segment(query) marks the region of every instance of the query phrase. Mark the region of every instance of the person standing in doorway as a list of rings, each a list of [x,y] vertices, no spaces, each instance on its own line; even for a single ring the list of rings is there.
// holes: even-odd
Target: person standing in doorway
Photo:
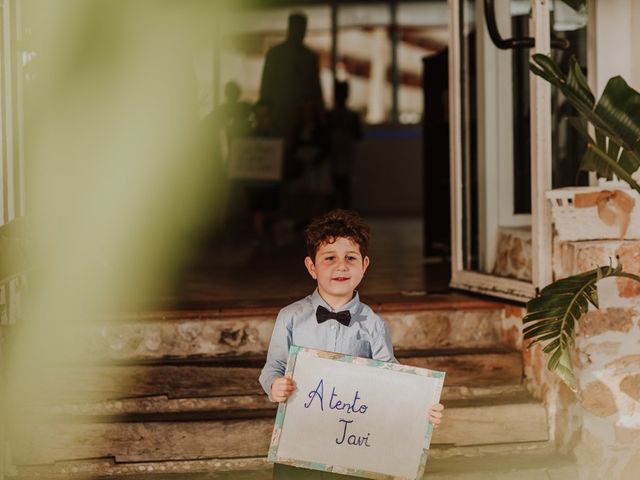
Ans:
[[[284,136],[285,140],[290,140],[294,129],[299,111],[305,101],[310,100],[314,105],[317,111],[324,115],[324,103],[321,90],[319,70],[319,58],[317,54],[303,44],[307,26],[307,16],[302,13],[293,13],[289,16],[287,37],[285,41],[273,47],[267,52],[261,79],[260,98],[273,105],[273,119],[275,128]]]
[[[349,83],[336,80],[334,89],[335,107],[329,112],[327,124],[329,133],[331,170],[335,207],[349,209],[351,205],[351,186],[353,170],[356,154],[356,142],[360,141],[363,137],[361,121],[358,113],[348,108],[347,101],[349,94]]]

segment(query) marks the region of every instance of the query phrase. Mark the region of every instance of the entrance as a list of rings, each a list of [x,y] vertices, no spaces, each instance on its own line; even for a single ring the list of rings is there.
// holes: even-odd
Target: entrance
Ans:
[[[584,147],[573,133],[568,131],[566,117],[571,116],[571,108],[538,77],[530,81],[528,62],[531,53],[551,54],[564,71],[572,54],[586,67],[586,12],[574,10],[562,2],[526,1],[461,1],[451,1],[450,108],[452,119],[452,143],[453,237],[452,286],[524,302],[536,295],[536,290],[551,282],[551,237],[549,211],[544,192],[553,187],[573,186],[588,179],[577,176],[576,160]]]
[[[359,291],[367,298],[409,298],[448,290],[450,274],[448,239],[449,226],[447,180],[448,144],[446,121],[446,95],[448,24],[447,1],[435,2],[335,2],[311,6],[291,4],[283,8],[278,1],[271,7],[236,11],[232,19],[219,27],[214,50],[204,49],[196,58],[202,118],[215,116],[230,84],[235,84],[240,92],[239,100],[249,107],[260,99],[262,71],[267,50],[285,39],[289,12],[302,10],[308,20],[305,44],[318,55],[324,105],[328,112],[334,105],[334,81],[348,82],[350,89],[348,105],[362,120],[362,138],[358,140],[350,178],[350,196],[347,206],[359,212],[372,227],[371,265]],[[180,289],[169,297],[186,307],[221,304],[275,303],[304,296],[315,287],[302,264],[305,254],[301,229],[317,208],[301,213],[307,204],[283,196],[280,210],[262,225],[256,226],[246,183],[230,180],[225,194],[223,220],[218,223],[177,283]],[[333,203],[330,197],[322,210],[326,211]],[[433,131],[434,124],[445,136]],[[428,146],[423,140],[430,135]]]

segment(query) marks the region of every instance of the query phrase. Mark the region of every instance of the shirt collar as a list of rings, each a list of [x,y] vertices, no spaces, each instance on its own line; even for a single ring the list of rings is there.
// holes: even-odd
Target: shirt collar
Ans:
[[[313,307],[314,312],[320,304],[321,305],[326,308],[330,311],[343,311],[347,310],[353,315],[356,313],[360,304],[358,291],[354,291],[354,295],[352,299],[347,303],[341,307],[337,310],[334,310],[322,297],[319,292],[317,287],[311,296],[311,300]]]

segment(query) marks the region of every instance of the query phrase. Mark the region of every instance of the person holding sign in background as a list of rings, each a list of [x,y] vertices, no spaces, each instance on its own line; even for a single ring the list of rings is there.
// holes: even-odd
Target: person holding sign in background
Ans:
[[[273,237],[273,227],[280,204],[280,192],[281,188],[280,181],[261,182],[255,181],[247,183],[247,192],[249,207],[252,214],[255,239],[254,240],[255,246],[264,248],[274,238],[269,238],[268,233]],[[261,99],[253,106],[253,125],[251,136],[257,138],[278,138],[279,136],[274,126],[272,117],[273,105],[267,100]]]
[[[369,227],[356,212],[336,209],[315,219],[304,231],[308,254],[304,262],[309,273],[317,282],[317,289],[310,295],[283,308],[278,314],[270,343],[266,362],[258,380],[272,402],[284,402],[297,389],[292,379],[284,376],[290,346],[294,345],[396,363],[387,323],[368,306],[360,301],[356,290],[371,262],[367,254],[370,232]],[[274,464],[274,476],[277,480],[295,478],[349,478],[343,475],[299,469],[293,466]],[[434,428],[440,426],[444,408],[441,403],[430,407],[427,416]]]

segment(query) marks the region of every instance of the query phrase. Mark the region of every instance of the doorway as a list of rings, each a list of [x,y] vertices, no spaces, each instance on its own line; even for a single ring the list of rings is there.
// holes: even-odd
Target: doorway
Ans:
[[[289,12],[304,12],[308,20],[305,44],[318,54],[323,101],[328,112],[334,105],[334,80],[348,82],[350,89],[348,105],[362,120],[362,137],[358,143],[350,177],[351,188],[349,207],[359,212],[372,227],[371,266],[359,291],[367,298],[414,297],[448,290],[450,275],[448,244],[449,219],[445,209],[439,208],[438,213],[446,215],[431,230],[426,197],[433,204],[433,193],[444,196],[442,203],[448,203],[448,194],[428,185],[427,179],[436,178],[426,170],[447,165],[448,136],[436,135],[437,144],[424,145],[425,125],[446,122],[446,91],[436,91],[434,85],[425,81],[425,66],[431,58],[440,58],[428,69],[430,78],[447,78],[446,56],[448,39],[448,8],[446,0],[409,2],[320,2],[282,6],[282,2],[251,9],[235,11],[232,19],[219,26],[214,47],[205,43],[196,58],[200,113],[203,119],[209,117],[224,100],[226,86],[233,81],[239,86],[241,100],[251,106],[259,100],[262,69],[267,51],[285,39]],[[311,292],[314,285],[302,265],[305,254],[301,231],[304,218],[291,211],[292,204],[300,208],[300,202],[283,201],[284,207],[267,226],[269,240],[256,239],[245,184],[229,181],[223,204],[223,220],[214,225],[176,284],[176,290],[164,300],[178,302],[185,307],[232,303],[237,304],[278,302],[298,298]],[[429,108],[435,102],[441,103],[437,120]],[[426,248],[434,237],[439,251]]]

